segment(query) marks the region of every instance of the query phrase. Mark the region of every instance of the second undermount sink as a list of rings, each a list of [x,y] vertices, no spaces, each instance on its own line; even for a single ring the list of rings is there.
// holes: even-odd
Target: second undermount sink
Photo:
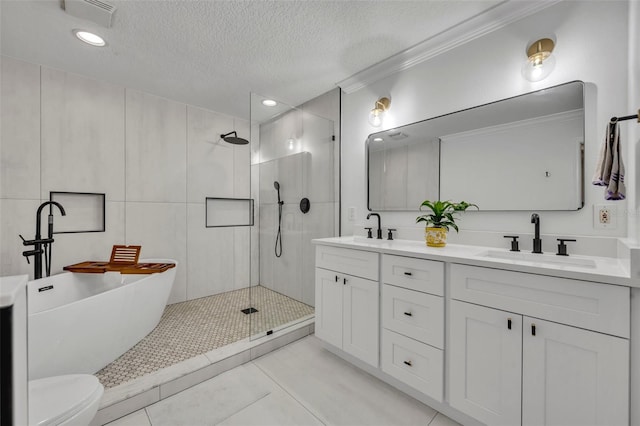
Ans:
[[[523,261],[548,264],[560,266],[560,265],[587,268],[595,268],[596,266],[595,260],[583,257],[565,256],[560,256],[553,254],[540,254],[525,252],[518,252],[495,250],[490,250],[480,254],[481,257],[519,261]]]

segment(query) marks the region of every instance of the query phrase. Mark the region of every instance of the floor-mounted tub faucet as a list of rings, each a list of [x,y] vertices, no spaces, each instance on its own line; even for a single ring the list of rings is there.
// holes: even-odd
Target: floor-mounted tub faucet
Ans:
[[[42,256],[45,255],[46,276],[50,276],[51,258],[51,249],[54,241],[53,237],[53,213],[51,209],[48,218],[48,232],[46,240],[41,237],[41,214],[43,209],[48,205],[55,206],[59,209],[62,216],[67,215],[62,205],[54,201],[48,201],[43,203],[38,207],[36,215],[36,232],[34,240],[25,240],[20,234],[20,237],[23,241],[23,245],[27,246],[31,245],[35,246],[33,250],[28,250],[23,252],[23,256],[27,257],[27,263],[29,256],[34,256],[34,279],[42,278]]]
[[[377,239],[382,239],[382,235],[381,220],[380,215],[377,213],[370,213],[369,215],[368,213],[367,219],[368,219],[372,216],[376,216],[377,218],[378,223],[377,234]]]
[[[537,213],[533,213],[531,217],[531,221],[534,225],[534,230],[533,249],[532,253],[536,253],[541,254],[542,252],[542,241],[540,238],[540,218]]]

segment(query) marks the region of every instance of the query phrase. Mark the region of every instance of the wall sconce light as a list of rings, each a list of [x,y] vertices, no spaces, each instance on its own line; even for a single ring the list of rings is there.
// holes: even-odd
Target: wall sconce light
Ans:
[[[382,97],[375,102],[374,108],[370,111],[368,119],[369,122],[372,126],[377,127],[381,126],[383,119],[384,114],[389,108],[391,103],[390,99],[386,97]]]
[[[534,42],[533,44],[528,47],[527,52],[528,57],[521,70],[523,77],[529,81],[534,82],[540,81],[550,75],[555,66],[555,56],[552,56],[552,52],[555,46],[554,41],[548,38],[544,38]]]

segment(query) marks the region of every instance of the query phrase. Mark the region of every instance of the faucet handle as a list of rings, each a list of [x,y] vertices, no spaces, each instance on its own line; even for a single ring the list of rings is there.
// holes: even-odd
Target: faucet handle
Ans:
[[[510,238],[512,239],[511,244],[511,250],[509,251],[518,252],[519,252],[519,244],[518,240],[519,236],[505,235],[504,238]]]
[[[565,242],[576,242],[576,240],[574,239],[563,239],[559,238],[556,240],[560,242],[560,244],[558,244],[558,251],[556,255],[564,256],[568,256],[567,249]]]
[[[367,230],[367,238],[373,238],[372,235],[372,227],[366,227],[363,229]]]
[[[396,231],[396,229],[390,228],[388,228],[388,236],[387,240],[393,240],[393,237],[392,232],[395,231]]]

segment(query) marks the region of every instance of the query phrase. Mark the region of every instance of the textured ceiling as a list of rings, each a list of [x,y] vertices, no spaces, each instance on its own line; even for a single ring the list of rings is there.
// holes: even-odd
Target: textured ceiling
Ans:
[[[105,0],[116,7],[112,27],[108,28],[71,16],[61,9],[59,0],[0,0],[1,28],[0,53],[36,63],[84,75],[239,117],[249,118],[249,95],[252,91],[296,105],[334,88],[335,83],[493,7],[502,2],[493,0],[403,1],[287,1]],[[77,41],[70,32],[75,28],[91,30],[103,36],[109,44],[103,48],[94,48]]]

